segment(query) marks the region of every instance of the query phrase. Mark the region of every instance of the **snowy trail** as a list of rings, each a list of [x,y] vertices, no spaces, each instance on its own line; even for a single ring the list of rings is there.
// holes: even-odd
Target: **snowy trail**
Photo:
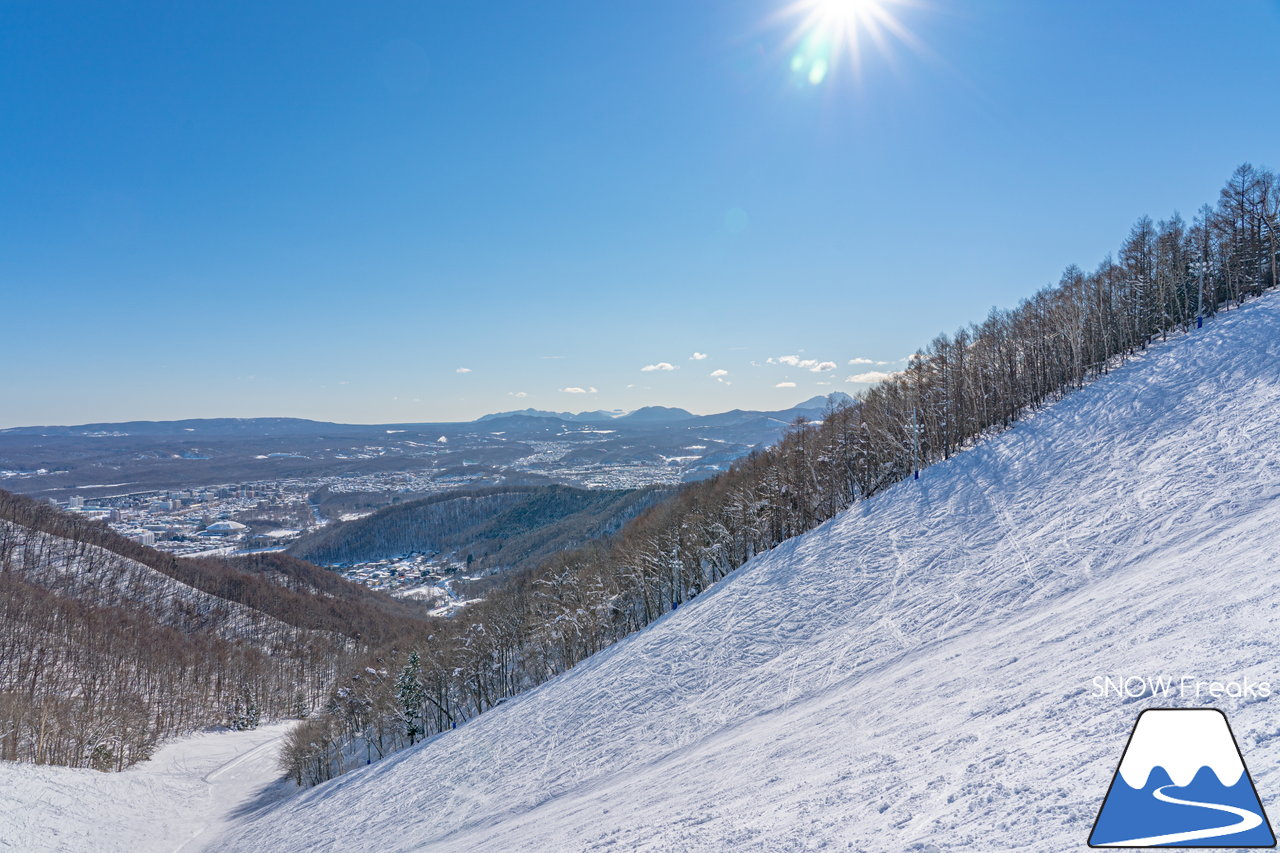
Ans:
[[[1263,824],[1262,818],[1252,811],[1232,806],[1179,799],[1164,793],[1166,788],[1177,787],[1171,784],[1153,790],[1153,796],[1158,800],[1172,804],[1203,808],[1228,813],[1240,818],[1239,822],[1225,826],[1127,840],[1099,845],[1106,847],[1124,847],[1155,846],[1180,843],[1196,840],[1216,839],[1250,830]]]
[[[292,725],[286,724],[278,734],[231,759],[200,778],[207,787],[206,798],[210,805],[193,828],[191,837],[174,849],[174,853],[193,853],[202,849],[215,837],[251,808],[260,808],[294,792],[292,784],[280,782],[277,760],[283,739]]]
[[[1095,675],[1183,675],[1280,683],[1280,300],[1274,293],[1150,351],[1006,431],[755,559],[722,583],[632,637],[548,683],[435,740],[321,786],[235,827],[216,850],[630,851],[1082,851],[1136,714],[1144,707],[1210,704],[1228,711],[1264,804],[1280,794],[1280,699],[1116,698],[1091,691]]]
[[[240,818],[293,793],[296,788],[282,779],[275,762],[282,740],[293,723],[282,723],[243,732],[205,732],[164,745],[151,760],[121,773],[0,763],[0,849],[26,853],[100,851],[126,851],[130,853],[196,853]]]
[[[222,776],[227,772],[240,766],[251,760],[260,760],[268,757],[272,762],[287,731],[253,748],[224,764],[202,777],[206,783],[210,783]]]

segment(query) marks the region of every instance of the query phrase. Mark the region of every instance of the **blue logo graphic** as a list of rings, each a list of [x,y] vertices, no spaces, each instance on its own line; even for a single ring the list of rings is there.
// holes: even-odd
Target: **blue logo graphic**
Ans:
[[[1089,847],[1122,848],[1155,847],[1186,848],[1275,848],[1276,840],[1224,713],[1215,709],[1150,709],[1140,713],[1089,838]]]

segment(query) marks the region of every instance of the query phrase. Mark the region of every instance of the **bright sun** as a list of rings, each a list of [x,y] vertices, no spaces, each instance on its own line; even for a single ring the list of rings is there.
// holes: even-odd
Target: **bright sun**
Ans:
[[[790,8],[790,14],[801,19],[795,36],[796,46],[791,58],[790,67],[797,80],[815,86],[824,82],[838,65],[847,61],[856,73],[859,69],[865,40],[869,40],[879,49],[886,49],[889,35],[909,43],[911,37],[887,7],[892,4],[902,4],[910,0],[801,0]]]
[[[856,24],[857,20],[861,17],[873,14],[873,10],[879,11],[879,3],[874,0],[820,0],[816,5],[820,15],[828,22],[833,25],[840,26]]]

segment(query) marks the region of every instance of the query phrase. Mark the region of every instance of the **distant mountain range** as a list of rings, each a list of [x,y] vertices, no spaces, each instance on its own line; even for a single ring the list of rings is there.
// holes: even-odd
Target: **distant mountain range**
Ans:
[[[434,422],[379,424],[350,424],[281,417],[191,419],[167,421],[138,421],[73,425],[26,426],[0,429],[0,435],[114,437],[127,436],[179,436],[196,433],[204,437],[279,437],[320,435],[363,434],[375,428],[396,429],[453,428],[518,418],[542,418],[569,424],[688,425],[736,423],[761,417],[790,421],[799,416],[814,419],[831,405],[851,405],[855,400],[844,392],[811,398],[790,408],[776,411],[734,410],[717,414],[697,415],[679,407],[647,406],[629,412],[600,410],[581,412],[556,412],[529,408],[483,415],[471,422]]]
[[[365,491],[407,490],[428,493],[459,487],[565,484],[574,486],[623,488],[701,479],[722,470],[757,448],[774,444],[797,418],[820,421],[828,407],[853,403],[847,394],[814,397],[788,409],[773,411],[738,410],[698,416],[682,408],[651,406],[628,412],[550,412],[533,409],[496,413],[462,423],[340,424],[293,418],[230,418],[23,427],[0,430],[0,484],[13,491],[58,499],[78,493],[87,498],[150,490],[271,481],[365,477]]]
[[[658,406],[648,406],[629,412],[600,410],[576,413],[528,409],[484,415],[475,422],[491,421],[516,416],[549,418],[572,423],[599,423],[620,421],[627,422],[668,422],[685,421],[699,416],[681,408]]]
[[[843,392],[834,392],[828,395],[816,396],[785,410],[763,411],[735,409],[727,412],[705,415],[696,415],[682,408],[661,406],[648,406],[629,412],[600,410],[576,413],[566,412],[554,412],[529,408],[520,410],[488,414],[476,419],[475,423],[479,423],[519,417],[529,417],[553,419],[566,423],[607,423],[687,425],[691,422],[723,424],[765,416],[788,421],[800,416],[812,419],[820,415],[830,406],[852,405],[855,399]]]

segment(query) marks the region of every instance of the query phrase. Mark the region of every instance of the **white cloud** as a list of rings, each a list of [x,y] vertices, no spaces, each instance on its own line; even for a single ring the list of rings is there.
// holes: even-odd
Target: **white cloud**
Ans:
[[[896,375],[895,373],[888,373],[880,371],[870,371],[863,373],[857,374],[847,377],[845,381],[853,383],[876,383],[890,378]]]
[[[690,360],[700,361],[708,358],[708,354],[699,352],[695,352],[690,356]]]
[[[641,372],[668,371],[672,371],[678,369],[670,363],[664,362],[659,362],[659,363],[647,365],[641,368]]]
[[[528,396],[527,392],[520,391],[518,392],[509,392],[509,395],[518,398],[525,398]]]
[[[789,381],[784,381],[776,384],[775,387],[778,388],[792,388],[796,387],[796,383]]]
[[[575,386],[571,386],[560,389],[562,393],[579,394],[593,394],[598,393],[596,388],[593,386],[586,388]]]
[[[459,374],[467,374],[472,372],[472,368],[462,367],[458,367],[455,372]]]
[[[728,371],[723,369],[718,369],[708,374],[712,377],[722,377],[728,375]]]
[[[838,364],[830,361],[820,361],[816,359],[802,359],[797,355],[783,355],[775,358],[771,357],[766,360],[768,364],[777,364],[806,369],[812,372],[824,372],[836,369]]]
[[[875,361],[871,359],[862,357],[852,358],[848,363],[850,365],[870,365],[875,363]]]

